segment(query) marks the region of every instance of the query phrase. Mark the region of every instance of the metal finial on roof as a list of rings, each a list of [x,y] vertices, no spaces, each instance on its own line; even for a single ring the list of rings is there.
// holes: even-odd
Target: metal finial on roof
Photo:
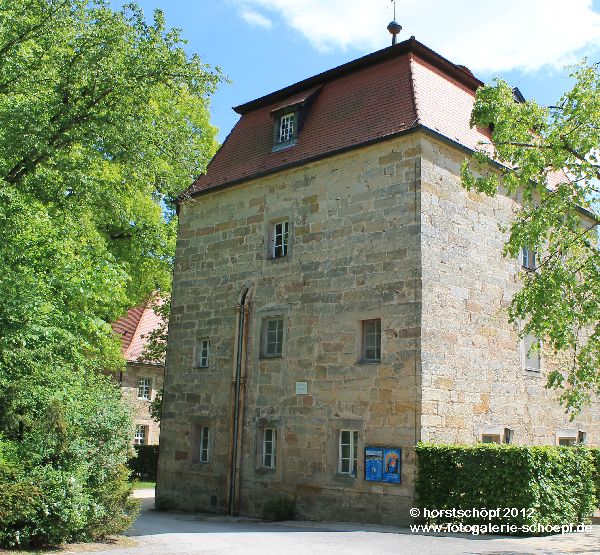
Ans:
[[[392,45],[395,45],[397,42],[397,36],[400,32],[402,30],[402,26],[396,22],[396,7],[395,0],[391,0],[393,4],[394,15],[394,19],[389,23],[387,27],[388,31],[392,34]]]

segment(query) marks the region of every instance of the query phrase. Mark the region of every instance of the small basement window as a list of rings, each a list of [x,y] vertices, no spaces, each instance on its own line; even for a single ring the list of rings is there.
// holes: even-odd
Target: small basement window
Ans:
[[[481,439],[481,443],[485,443],[490,444],[490,443],[501,444],[501,440],[500,435],[494,434],[482,434]]]
[[[556,432],[556,441],[557,445],[562,446],[575,446],[585,444],[586,440],[586,434],[584,431],[573,429],[561,429]]]

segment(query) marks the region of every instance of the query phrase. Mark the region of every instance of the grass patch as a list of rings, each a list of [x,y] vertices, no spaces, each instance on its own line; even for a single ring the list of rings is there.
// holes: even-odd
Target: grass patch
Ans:
[[[133,482],[134,489],[154,489],[156,485],[156,481],[143,481],[135,479]]]

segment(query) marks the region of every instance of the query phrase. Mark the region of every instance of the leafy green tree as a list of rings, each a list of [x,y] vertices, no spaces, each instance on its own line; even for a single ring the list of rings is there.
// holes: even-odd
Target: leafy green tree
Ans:
[[[43,482],[46,496],[30,495],[39,504],[26,507],[11,529],[10,504],[0,504],[0,544],[49,543],[104,534],[126,525],[132,513],[128,504],[122,466],[128,456],[132,420],[117,388],[101,373],[123,367],[119,341],[109,324],[155,291],[168,291],[176,230],[173,201],[204,168],[216,149],[215,130],[209,123],[209,97],[223,78],[219,70],[207,67],[195,56],[185,55],[179,31],[165,29],[163,13],[156,11],[151,25],[133,3],[117,13],[103,0],[0,0],[0,299],[0,489],[11,483],[28,490]],[[64,508],[59,517],[52,511]]]
[[[573,415],[600,392],[600,261],[597,232],[600,185],[600,72],[597,64],[589,65],[585,62],[573,69],[574,86],[554,106],[544,107],[533,101],[517,102],[509,85],[500,79],[478,91],[471,124],[492,129],[492,150],[481,149],[471,162],[465,162],[462,172],[463,186],[489,195],[504,194],[514,195],[521,203],[519,211],[507,230],[508,236],[504,251],[506,256],[517,257],[522,247],[532,248],[538,253],[535,270],[521,272],[523,287],[514,297],[509,309],[510,321],[524,323],[522,334],[532,334],[541,340],[545,349],[553,351],[561,367],[549,374],[548,387],[556,389],[565,408]]]

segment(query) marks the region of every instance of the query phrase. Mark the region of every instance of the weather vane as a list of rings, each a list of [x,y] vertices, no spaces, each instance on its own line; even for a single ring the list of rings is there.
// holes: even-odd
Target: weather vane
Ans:
[[[403,27],[396,22],[396,5],[395,0],[391,0],[393,4],[393,12],[394,16],[393,21],[390,22],[387,27],[388,31],[392,34],[392,45],[395,45],[397,42],[397,36],[400,32]]]

